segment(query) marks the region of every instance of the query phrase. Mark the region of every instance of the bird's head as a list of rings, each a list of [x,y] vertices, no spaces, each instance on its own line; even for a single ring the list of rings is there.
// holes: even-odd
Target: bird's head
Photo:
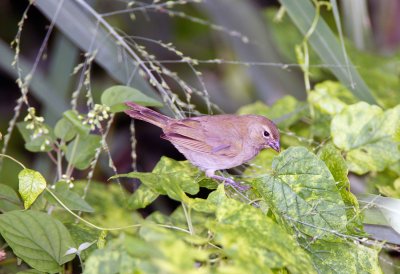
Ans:
[[[267,148],[271,148],[280,153],[280,134],[278,129],[276,125],[270,120],[263,116],[257,115],[248,115],[251,120],[249,127],[250,138],[255,145],[260,149]]]

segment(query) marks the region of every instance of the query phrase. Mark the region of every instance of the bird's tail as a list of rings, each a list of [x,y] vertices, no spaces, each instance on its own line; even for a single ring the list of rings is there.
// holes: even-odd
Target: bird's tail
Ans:
[[[132,102],[126,102],[126,105],[131,108],[127,110],[124,112],[133,118],[145,121],[161,128],[163,128],[167,125],[168,121],[172,120],[172,118],[168,117],[150,109],[146,107],[144,107]]]

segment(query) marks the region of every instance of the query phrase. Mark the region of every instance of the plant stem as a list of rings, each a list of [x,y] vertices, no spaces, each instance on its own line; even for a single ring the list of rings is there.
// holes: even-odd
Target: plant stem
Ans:
[[[73,165],[72,163],[74,159],[78,143],[79,143],[80,135],[78,134],[75,139],[71,154],[71,155],[67,168],[65,175],[66,174],[68,178],[71,176],[73,169]]]
[[[11,156],[4,154],[0,153],[0,157],[5,157],[13,161],[18,164],[24,169],[26,169],[26,168],[22,163]]]
[[[144,225],[142,224],[137,224],[120,227],[108,228],[98,226],[84,219],[75,213],[64,204],[49,188],[46,188],[46,190],[64,209],[76,218],[78,219],[87,225],[98,230],[105,231],[111,231],[122,230],[132,228],[136,228],[141,227]],[[158,224],[154,224],[157,226],[173,229],[184,232],[190,234],[191,234],[190,231],[177,227],[168,225]]]
[[[191,235],[194,235],[194,231],[193,226],[191,219],[190,212],[190,207],[188,211],[186,208],[186,206],[182,201],[182,206],[184,213],[188,226],[189,231]]]

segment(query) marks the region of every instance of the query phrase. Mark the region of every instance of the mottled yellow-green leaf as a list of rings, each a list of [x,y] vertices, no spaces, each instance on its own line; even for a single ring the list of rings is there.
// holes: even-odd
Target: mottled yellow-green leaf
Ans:
[[[271,207],[276,216],[284,220],[290,226],[303,233],[312,237],[317,236],[323,239],[331,239],[335,236],[329,231],[346,232],[347,219],[345,209],[345,205],[337,188],[335,180],[324,162],[315,155],[303,147],[291,147],[275,157],[272,166],[272,174],[256,181],[256,187],[264,199]]]
[[[400,142],[400,123],[396,128],[396,130],[394,134],[394,139],[396,142]]]
[[[375,186],[378,188],[379,192],[386,196],[394,198],[400,198],[400,177],[395,180],[391,182],[390,181],[388,182],[384,185],[383,184],[379,185],[379,184]]]
[[[42,175],[38,172],[34,170],[28,169],[24,169],[18,174],[19,184],[19,192],[24,202],[24,206],[27,210],[32,204],[43,191],[46,187],[46,181]]]
[[[272,161],[273,159],[277,154],[278,153],[270,149],[266,150],[262,150],[251,162],[251,165],[247,168],[246,169],[243,174],[244,179],[248,179],[250,180],[256,178],[265,174],[269,171],[271,170]]]
[[[153,202],[159,195],[160,194],[156,192],[151,188],[143,184],[141,184],[128,199],[128,208],[132,210],[135,210],[140,208],[144,208]]]
[[[356,98],[352,95],[350,91],[338,82],[328,81],[324,81],[324,82],[317,84],[312,91],[309,91],[308,102],[321,112],[325,114],[333,115],[342,111],[344,107],[348,105],[356,102]]]
[[[377,106],[361,102],[356,104],[348,106],[340,113],[334,116],[331,125],[331,134],[335,145],[345,152],[346,160],[350,170],[358,174],[364,174],[370,171],[381,171],[392,164],[400,160],[400,152],[397,143],[392,139],[400,118],[400,106],[384,111]]]
[[[110,241],[104,249],[98,250],[92,253],[86,262],[84,274],[104,274],[121,273],[125,274],[138,273],[158,273],[195,274],[210,273],[210,268],[206,265],[202,266],[201,262],[208,259],[208,252],[190,244],[184,242],[174,231],[150,225],[145,225],[141,231],[142,238],[125,235],[121,233],[119,238]]]
[[[222,246],[222,250],[229,260],[227,263],[244,270],[248,273],[273,273],[272,269],[287,269],[292,273],[316,273],[309,256],[297,244],[294,238],[290,235],[270,218],[263,214],[261,210],[247,204],[222,196],[218,203],[216,214],[216,221],[210,224],[211,231],[215,231],[215,239],[218,244]]]
[[[330,126],[333,115],[342,111],[344,107],[351,103],[355,103],[356,101],[355,97],[343,86],[340,83],[331,81],[325,81],[321,83],[316,84],[313,90],[309,92],[308,101],[313,110],[313,112],[311,128],[313,135],[322,139],[328,139],[330,135]]]
[[[329,274],[330,273],[334,274],[339,273],[365,273],[376,274],[383,273],[380,267],[378,258],[379,250],[362,245],[356,242],[350,242],[338,239],[336,242],[331,242],[320,240],[304,243],[319,273]]]
[[[116,183],[105,185],[103,182],[92,181],[89,190],[86,195],[85,201],[94,209],[95,214],[85,214],[85,218],[94,224],[98,224],[104,227],[117,227],[126,226],[134,224],[137,224],[143,220],[139,213],[127,209],[127,198],[129,197],[129,193]],[[87,181],[75,181],[74,191],[80,195],[83,195],[84,189],[87,185]],[[74,221],[74,217],[71,221]],[[133,229],[129,231],[134,231]]]
[[[288,128],[305,115],[308,110],[305,103],[300,102],[291,96],[285,96],[280,99],[271,106],[270,107],[261,102],[258,102],[242,107],[238,110],[238,114],[252,114],[263,115],[277,123],[280,128]]]
[[[346,206],[346,212],[348,221],[347,226],[350,231],[354,232],[358,231],[362,231],[362,218],[358,202],[355,196],[351,193],[350,188],[350,183],[347,176],[348,174],[348,169],[344,158],[331,142],[329,143],[321,149],[319,153],[319,157],[323,160],[333,176],[336,182],[336,184],[342,198],[342,199]]]
[[[377,189],[379,193],[385,196],[395,198],[400,198],[400,178],[398,173],[398,169],[395,165],[387,169],[381,172],[375,173],[367,177],[368,186],[369,186],[371,190],[367,192],[375,191]],[[396,167],[396,170],[391,170],[392,167]]]
[[[199,192],[199,182],[203,180],[205,177],[199,173],[199,170],[187,161],[177,161],[163,156],[151,173],[139,172],[133,172],[126,174],[120,174],[112,177],[110,179],[124,177],[140,179],[143,184],[152,189],[152,191],[159,194],[166,195],[176,200],[189,202],[188,198],[185,194],[185,192],[193,195]]]
[[[49,215],[38,211],[29,210],[27,211],[11,211],[0,215],[0,233],[12,249],[15,255],[19,257],[29,265],[37,270],[45,272],[53,273],[61,271],[61,265],[73,259],[75,255],[65,255],[66,251],[75,245],[68,231],[63,224]]]
[[[98,249],[91,254],[85,263],[85,268],[83,274],[115,274],[120,273],[120,264],[122,252],[118,250],[114,250]]]

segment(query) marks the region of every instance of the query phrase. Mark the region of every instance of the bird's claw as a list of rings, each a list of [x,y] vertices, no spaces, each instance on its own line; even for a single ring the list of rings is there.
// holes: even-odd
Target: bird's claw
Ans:
[[[237,189],[240,191],[246,191],[250,189],[250,186],[244,185],[240,183],[238,183],[233,180],[229,178],[225,178],[225,180],[223,182],[228,185]]]

